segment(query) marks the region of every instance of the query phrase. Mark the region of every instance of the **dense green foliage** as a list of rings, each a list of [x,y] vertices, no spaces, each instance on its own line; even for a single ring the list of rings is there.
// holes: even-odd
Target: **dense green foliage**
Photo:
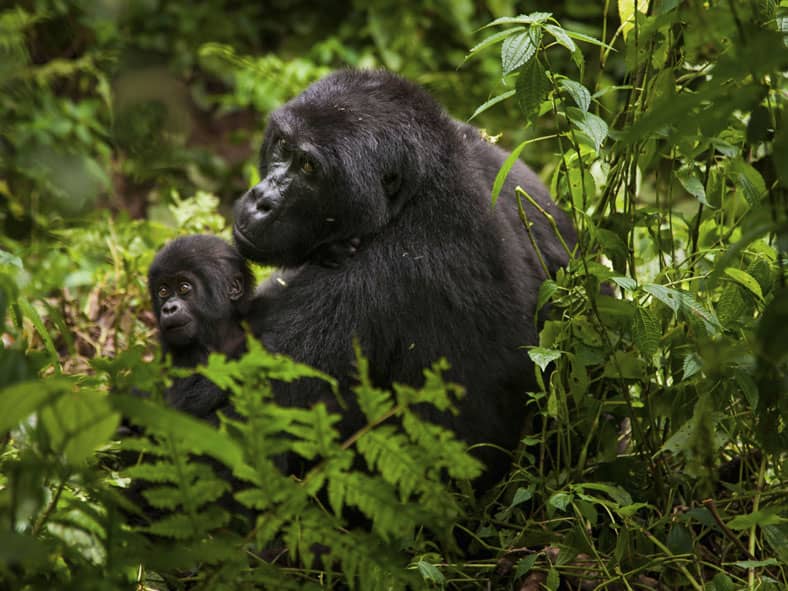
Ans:
[[[31,0],[0,12],[0,540],[0,589],[215,589],[426,588],[778,590],[788,588],[788,209],[788,134],[785,129],[788,5],[771,0],[560,2],[457,1],[342,3],[318,11],[309,3],[71,2]],[[369,424],[343,441],[327,408],[281,408],[270,400],[270,380],[333,379],[265,351],[251,339],[249,354],[234,362],[213,355],[201,372],[231,392],[240,416],[213,427],[162,405],[168,361],[159,359],[144,277],[155,250],[174,235],[199,232],[227,235],[226,209],[255,177],[255,153],[265,115],[329,70],[345,66],[385,66],[427,86],[455,116],[470,119],[537,167],[581,232],[569,269],[543,284],[539,301],[552,304],[537,346],[530,349],[540,390],[522,394],[533,415],[509,478],[480,499],[468,484],[480,468],[458,437],[421,419],[416,404],[450,408],[462,389],[442,381],[443,362],[426,369],[423,389],[376,390],[367,380],[360,353],[357,398]],[[310,467],[301,478],[284,476],[275,466],[282,452],[298,454]],[[145,526],[125,493],[133,478],[154,520]],[[123,415],[147,434],[118,441],[115,434]],[[490,200],[530,200],[529,194],[501,194],[504,166]],[[134,388],[155,394],[149,401],[130,396]]]

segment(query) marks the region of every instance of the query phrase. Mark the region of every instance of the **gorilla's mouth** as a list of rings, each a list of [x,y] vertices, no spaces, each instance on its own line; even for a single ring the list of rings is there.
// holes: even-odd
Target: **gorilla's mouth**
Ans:
[[[239,249],[246,258],[260,258],[265,259],[269,253],[260,248],[256,243],[244,234],[237,223],[233,225],[233,237]]]
[[[186,320],[187,321],[171,323],[162,322],[162,329],[167,332],[175,332],[180,331],[186,329],[192,322],[191,318]]]

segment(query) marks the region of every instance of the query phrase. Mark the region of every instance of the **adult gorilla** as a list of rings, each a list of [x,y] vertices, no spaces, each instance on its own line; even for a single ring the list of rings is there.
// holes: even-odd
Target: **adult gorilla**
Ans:
[[[527,391],[533,384],[533,370],[523,346],[538,341],[534,317],[538,288],[546,276],[519,217],[513,191],[519,184],[556,219],[567,244],[574,245],[575,232],[535,174],[522,163],[515,164],[503,189],[501,202],[491,207],[491,186],[508,153],[484,141],[473,127],[451,119],[422,88],[385,71],[339,71],[318,82],[271,115],[261,150],[260,181],[236,203],[234,237],[240,252],[250,260],[283,267],[262,285],[253,302],[249,320],[254,332],[270,350],[286,354],[336,376],[345,388],[352,384],[354,371],[352,340],[356,336],[369,360],[374,384],[386,387],[393,382],[421,385],[423,368],[444,355],[453,366],[448,378],[467,387],[457,415],[435,417],[470,444],[486,442],[510,451],[516,447],[524,422]],[[542,214],[528,206],[532,234],[551,273],[569,258]],[[282,386],[276,393],[281,404],[303,406],[334,399],[324,385],[314,380]],[[309,262],[315,250],[361,238],[355,255],[334,270]],[[485,483],[493,482],[509,466],[508,456],[487,446],[480,455],[488,467]],[[359,410],[343,410],[342,433],[349,433],[361,425]]]

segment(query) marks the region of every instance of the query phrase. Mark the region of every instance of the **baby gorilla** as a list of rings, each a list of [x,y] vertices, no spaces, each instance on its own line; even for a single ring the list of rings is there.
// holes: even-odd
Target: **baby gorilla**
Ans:
[[[231,246],[218,237],[207,235],[193,235],[177,238],[169,243],[157,253],[149,271],[148,280],[153,308],[158,324],[160,340],[163,353],[171,356],[175,367],[193,367],[206,362],[211,352],[222,353],[231,358],[239,357],[245,350],[245,335],[241,323],[247,312],[254,285],[253,278],[244,258]],[[203,376],[195,375],[176,379],[165,396],[170,407],[216,423],[216,411],[229,409],[228,394]]]

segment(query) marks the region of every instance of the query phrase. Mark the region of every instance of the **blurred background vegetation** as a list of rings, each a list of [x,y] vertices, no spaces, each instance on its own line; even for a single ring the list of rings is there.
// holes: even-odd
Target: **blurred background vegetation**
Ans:
[[[544,419],[541,432],[525,439],[512,475],[485,502],[467,502],[457,523],[475,543],[473,554],[437,547],[429,536],[400,540],[392,562],[356,571],[346,565],[372,561],[375,545],[363,537],[367,555],[338,558],[343,573],[368,573],[357,588],[441,587],[541,589],[785,589],[788,564],[788,338],[788,292],[786,288],[788,137],[784,129],[787,9],[785,0],[523,1],[428,0],[417,4],[390,0],[318,1],[29,0],[0,8],[0,431],[3,446],[0,482],[0,584],[2,589],[112,589],[142,581],[156,588],[241,588],[241,581],[292,581],[326,588],[338,581],[296,560],[275,573],[225,556],[207,566],[198,550],[212,531],[191,532],[175,574],[152,584],[129,558],[119,567],[110,558],[136,549],[117,511],[122,502],[107,493],[121,478],[96,458],[110,452],[118,416],[105,393],[153,388],[160,369],[144,277],[155,250],[178,233],[209,232],[227,236],[231,203],[256,180],[256,154],[267,114],[333,68],[383,66],[423,85],[457,118],[471,121],[534,167],[581,228],[583,249],[568,272],[547,283],[541,294],[556,310],[532,355],[543,383],[527,400]],[[595,298],[599,281],[615,283],[621,298]],[[539,33],[531,56],[520,26]],[[175,551],[156,540],[139,556]],[[551,15],[516,21],[505,18],[549,10]]]

